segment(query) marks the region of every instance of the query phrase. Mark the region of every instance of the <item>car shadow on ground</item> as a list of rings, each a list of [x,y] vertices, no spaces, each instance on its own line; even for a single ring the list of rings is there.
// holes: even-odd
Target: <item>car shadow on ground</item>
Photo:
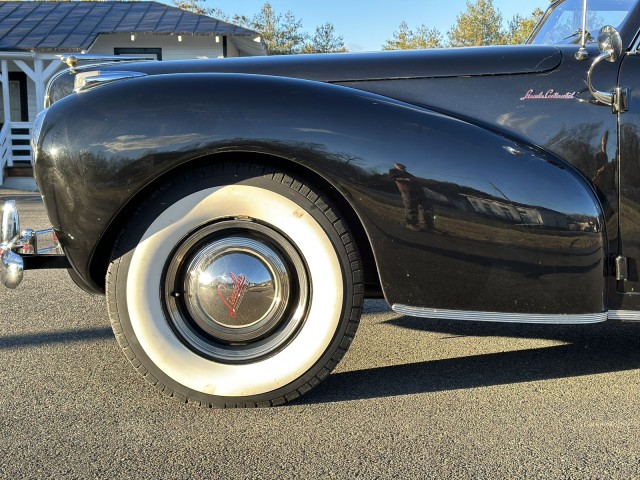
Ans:
[[[45,345],[80,342],[89,342],[114,338],[113,330],[109,327],[104,328],[95,328],[71,330],[47,332],[42,332],[31,334],[4,336],[0,336],[0,350],[6,349],[30,347],[35,347]]]
[[[482,341],[482,337],[502,337],[522,339],[539,339],[559,341],[565,344],[520,350],[435,360],[333,373],[317,388],[299,400],[297,404],[315,404],[418,394],[556,379],[640,369],[640,324],[609,322],[599,324],[576,326],[509,324],[478,322],[446,321],[400,316],[382,322],[390,327],[412,330],[407,335],[423,332],[442,334],[434,341],[445,341],[465,337]],[[42,346],[46,344],[102,341],[114,338],[110,327],[100,327],[8,336],[0,336],[0,350]],[[385,304],[369,303],[366,309],[369,313],[389,311]],[[390,344],[387,348],[403,348],[402,344]]]
[[[527,349],[380,367],[361,370],[335,373],[329,376],[322,385],[300,400],[301,404],[310,404],[357,400],[474,388],[581,376],[640,369],[640,324],[608,323],[580,326],[531,325],[476,322],[445,321],[407,317],[399,317],[385,322],[398,327],[413,330],[443,334],[442,341],[456,337],[482,337],[489,336],[557,340],[567,344]]]

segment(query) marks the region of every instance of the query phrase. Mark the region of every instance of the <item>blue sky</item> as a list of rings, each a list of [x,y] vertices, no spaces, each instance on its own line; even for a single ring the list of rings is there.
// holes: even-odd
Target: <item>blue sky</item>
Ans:
[[[343,36],[346,45],[352,51],[363,51],[380,50],[383,43],[396,31],[403,20],[411,27],[416,27],[422,24],[437,28],[444,34],[455,22],[457,15],[466,9],[466,0],[448,0],[444,2],[431,0],[269,0],[277,14],[290,11],[303,22],[304,30],[312,33],[316,26],[328,21],[334,25],[338,34]],[[518,13],[523,16],[528,16],[537,7],[544,9],[549,5],[549,0],[494,0],[493,4],[502,14],[504,19],[508,20]],[[266,0],[207,0],[207,6],[218,8],[230,16],[237,14],[251,16],[258,12]]]

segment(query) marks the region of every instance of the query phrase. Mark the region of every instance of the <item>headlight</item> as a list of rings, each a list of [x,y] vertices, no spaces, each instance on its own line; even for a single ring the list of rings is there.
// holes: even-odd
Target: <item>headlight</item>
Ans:
[[[73,93],[74,81],[73,75],[68,70],[64,70],[54,75],[48,82],[45,92],[45,107],[48,107],[59,100]]]

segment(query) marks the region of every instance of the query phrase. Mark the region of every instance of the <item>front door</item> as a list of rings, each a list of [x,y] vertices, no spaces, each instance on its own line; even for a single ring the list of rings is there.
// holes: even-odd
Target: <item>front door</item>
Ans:
[[[22,121],[22,112],[20,100],[21,94],[21,90],[20,81],[10,80],[9,83],[9,94],[10,116],[10,120],[13,122],[17,122]]]
[[[9,88],[10,122],[26,122],[29,120],[28,115],[28,103],[27,80],[26,74],[22,72],[9,72]],[[0,124],[4,122],[4,111],[0,117]],[[0,109],[4,108],[0,101]]]
[[[624,310],[633,310],[640,309],[640,57],[633,52],[624,58],[620,69],[619,84],[630,88],[629,105],[629,111],[619,115],[619,169],[618,173],[620,225],[619,250],[627,260],[627,280],[617,281],[617,290],[621,304],[612,307]]]

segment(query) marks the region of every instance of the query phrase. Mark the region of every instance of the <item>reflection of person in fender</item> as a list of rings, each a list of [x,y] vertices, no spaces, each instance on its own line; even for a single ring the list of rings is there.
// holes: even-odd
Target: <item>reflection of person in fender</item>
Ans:
[[[601,142],[601,150],[595,154],[595,163],[596,175],[604,167],[608,164],[607,147],[609,132],[605,131],[602,137]]]
[[[396,163],[393,168],[389,170],[389,174],[396,184],[401,194],[405,212],[405,224],[407,228],[418,231],[425,231],[433,228],[433,209],[429,202],[421,185],[420,180],[406,170],[406,166],[400,163]]]

